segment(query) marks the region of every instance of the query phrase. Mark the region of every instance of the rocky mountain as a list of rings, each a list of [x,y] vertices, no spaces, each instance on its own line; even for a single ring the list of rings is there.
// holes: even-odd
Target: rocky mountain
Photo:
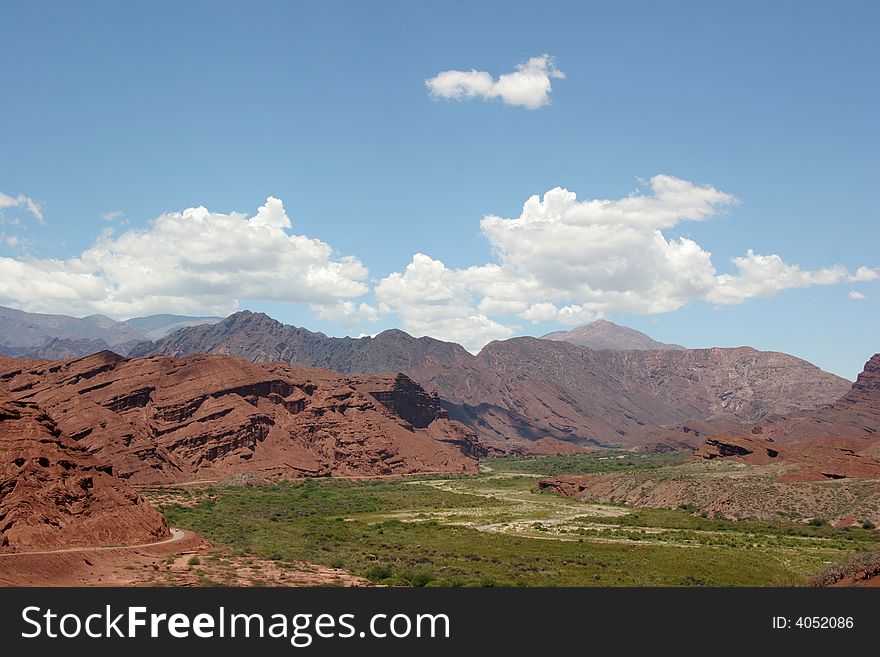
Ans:
[[[80,444],[68,437],[46,413],[31,401],[18,401],[0,386],[0,552],[59,549],[67,547],[141,544],[160,540],[169,535],[164,518],[124,482],[113,475],[112,467],[91,454]]]
[[[509,435],[516,429],[507,420],[521,420],[557,439],[627,447],[640,447],[656,428],[683,422],[725,418],[743,422],[793,410],[812,408],[838,398],[850,383],[824,372],[806,362],[788,355],[745,348],[672,351],[599,351],[533,338],[517,338],[487,345],[475,359],[483,375],[480,381],[462,380],[448,387],[436,386],[439,396],[462,404],[464,411],[473,414],[500,435]]]
[[[685,422],[725,417],[735,422],[754,422],[770,415],[815,408],[835,401],[849,390],[850,382],[828,373],[800,359],[776,352],[761,352],[750,348],[714,349],[595,350],[559,341],[523,337],[489,343],[476,357],[458,345],[427,338],[415,338],[395,329],[370,338],[332,338],[300,328],[284,325],[260,313],[239,312],[214,325],[183,329],[155,342],[136,345],[131,354],[180,356],[201,353],[233,354],[257,363],[281,361],[298,366],[322,367],[349,374],[403,372],[427,390],[437,394],[451,417],[474,429],[484,444],[509,453],[542,453],[565,452],[598,445],[633,447],[643,445],[653,429]]]
[[[142,341],[159,339],[180,328],[219,321],[218,317],[190,317],[174,315],[156,315],[131,319],[119,322],[102,315],[92,315],[82,318],[59,315],[32,313],[0,306],[0,354],[32,358],[60,358],[85,356],[109,348],[119,353],[126,353],[129,347]]]
[[[156,342],[144,342],[132,348],[128,354],[134,357],[152,355],[182,356],[203,353],[218,353],[235,355],[255,363],[286,362],[295,366],[324,368],[348,374],[362,373],[412,372],[418,369],[449,367],[472,360],[473,356],[458,344],[440,341],[429,337],[415,338],[397,329],[387,330],[374,337],[354,338],[336,338],[302,328],[283,324],[262,313],[240,311],[215,324],[198,326],[174,332]]]
[[[866,364],[862,372],[846,394],[833,404],[815,410],[795,412],[765,420],[736,432],[720,431],[707,436],[696,455],[707,459],[732,458],[751,463],[764,464],[778,462],[798,466],[783,478],[792,481],[834,479],[849,477],[880,477],[880,354],[875,354]]]
[[[589,324],[578,327],[568,331],[558,331],[549,333],[541,337],[544,339],[567,342],[574,345],[598,350],[602,349],[617,350],[685,350],[681,345],[660,343],[641,332],[606,320],[600,319]]]
[[[219,478],[241,472],[288,477],[342,475],[365,476],[427,472],[473,472],[476,458],[485,454],[472,431],[450,419],[437,401],[404,375],[348,377],[327,370],[294,368],[285,363],[254,364],[232,356],[204,355],[183,358],[157,357],[130,360],[106,351],[85,358],[56,361],[34,361],[0,358],[0,381],[16,401],[38,404],[65,435],[103,462],[112,464],[116,475],[135,484],[154,484]]]

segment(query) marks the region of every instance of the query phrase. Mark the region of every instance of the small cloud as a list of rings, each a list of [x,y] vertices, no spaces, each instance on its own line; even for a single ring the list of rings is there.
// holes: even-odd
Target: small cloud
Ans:
[[[338,322],[349,328],[354,328],[363,323],[370,323],[378,321],[383,313],[381,309],[364,302],[357,305],[351,300],[340,300],[333,304],[311,304],[311,308],[319,319]]]
[[[850,277],[850,281],[857,282],[873,281],[880,278],[880,271],[865,266],[861,266],[856,271],[855,275]]]
[[[864,300],[866,297],[866,295],[858,291],[853,290],[855,291],[850,291],[848,295],[848,298],[852,300]]]
[[[124,216],[124,213],[121,211],[115,210],[113,211],[109,211],[102,214],[101,218],[106,221],[113,221]]]
[[[473,70],[467,71],[451,70],[443,71],[436,76],[425,81],[432,99],[465,100],[475,98],[491,99],[499,98],[506,104],[521,106],[530,109],[537,109],[550,104],[551,79],[565,79],[565,73],[556,69],[554,60],[549,54],[544,54],[517,65],[515,71],[501,75],[497,80],[489,72]]]
[[[40,224],[45,225],[45,220],[42,211],[42,205],[30,198],[20,193],[13,197],[0,191],[0,210],[7,208],[17,208],[22,209],[31,214],[36,221]]]

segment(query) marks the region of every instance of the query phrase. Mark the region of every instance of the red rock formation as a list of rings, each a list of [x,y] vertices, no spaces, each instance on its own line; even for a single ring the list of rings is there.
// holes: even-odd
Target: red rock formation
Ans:
[[[705,420],[695,419],[665,427],[652,427],[646,431],[644,441],[639,447],[645,451],[664,452],[679,450],[695,450],[700,449],[708,437],[721,434],[738,436],[749,434],[749,427],[738,422],[735,418],[725,415],[711,417]]]
[[[350,379],[350,385],[360,392],[370,395],[395,415],[405,421],[414,429],[423,429],[435,440],[452,445],[464,454],[476,459],[487,455],[486,447],[478,442],[473,432],[459,422],[451,421],[446,410],[442,407],[436,394],[428,395],[419,385],[402,373],[393,377],[361,375]]]
[[[48,416],[32,402],[16,401],[4,390],[0,390],[0,551],[5,552],[150,543],[168,537],[168,529],[163,517],[125,483],[113,476],[111,467],[94,458],[85,448],[68,438]]]
[[[316,369],[296,369],[282,362],[259,366],[231,356],[207,355],[175,359],[166,356],[129,360],[107,351],[81,359],[45,362],[0,359],[0,379],[17,398],[37,402],[67,434],[105,462],[112,463],[118,476],[136,483],[162,483],[219,478],[238,472],[280,476],[381,475],[426,472],[462,472],[475,470],[473,457],[483,453],[473,433],[436,410],[434,401],[410,381],[394,377],[354,382],[337,373]],[[367,392],[358,392],[356,384],[386,398],[384,402]]]
[[[709,437],[695,455],[706,459],[733,458],[749,463],[764,464],[772,461],[789,463],[800,467],[782,476],[783,481],[804,481],[852,477],[869,478],[880,478],[880,354],[875,354],[866,364],[863,371],[847,393],[835,403],[813,411],[796,413],[770,418],[752,427],[749,433],[723,433]]]

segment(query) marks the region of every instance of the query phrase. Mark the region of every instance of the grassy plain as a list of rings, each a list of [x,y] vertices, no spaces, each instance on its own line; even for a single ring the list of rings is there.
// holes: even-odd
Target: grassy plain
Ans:
[[[583,503],[536,491],[540,476],[611,471],[661,471],[681,463],[687,454],[602,454],[486,461],[479,476],[351,481],[336,479],[278,482],[262,487],[171,488],[147,490],[152,501],[160,506],[173,526],[195,530],[210,540],[235,552],[281,562],[303,561],[345,569],[381,584],[412,586],[600,586],[803,585],[818,571],[880,546],[880,532],[782,521],[732,521],[700,517],[685,509],[648,509]]]

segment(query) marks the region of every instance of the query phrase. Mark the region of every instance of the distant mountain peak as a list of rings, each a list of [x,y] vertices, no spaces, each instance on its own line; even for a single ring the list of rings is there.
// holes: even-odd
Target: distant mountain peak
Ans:
[[[246,310],[242,310],[231,314],[219,322],[231,324],[242,322],[263,322],[267,321],[281,324],[279,322],[268,315],[264,313]]]
[[[132,345],[145,340],[154,341],[180,328],[218,322],[220,317],[194,317],[166,314],[136,317],[123,321],[117,321],[103,315],[95,314],[80,318],[63,315],[32,313],[0,306],[0,352],[30,358],[56,358],[85,356],[97,350],[109,347],[124,354]]]
[[[682,346],[675,344],[669,344],[658,342],[642,332],[615,323],[605,319],[598,319],[590,323],[573,329],[569,331],[558,331],[545,334],[542,339],[566,342],[579,346],[597,350],[684,350]]]

